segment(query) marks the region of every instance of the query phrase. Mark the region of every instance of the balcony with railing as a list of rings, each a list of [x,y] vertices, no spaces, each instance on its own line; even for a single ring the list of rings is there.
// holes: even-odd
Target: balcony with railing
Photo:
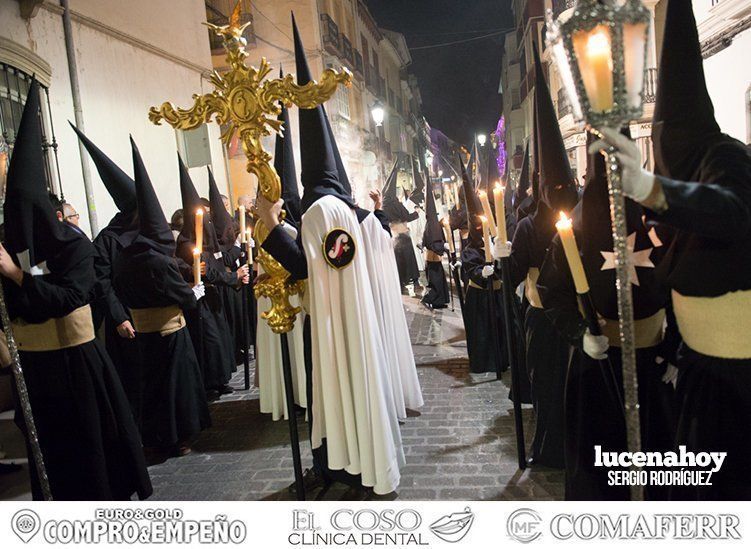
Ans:
[[[228,24],[230,13],[231,15],[235,2],[232,0],[206,0],[205,3],[207,22],[216,25],[220,26]],[[249,10],[241,12],[240,19],[240,24],[250,23],[244,30],[243,35],[249,47],[256,46],[256,39],[254,30],[253,17]],[[214,31],[209,29],[209,33],[210,47],[213,55],[220,55],[224,53],[222,38],[216,35]]]
[[[644,103],[654,103],[656,99],[657,81],[657,68],[648,68],[645,75],[644,88]]]
[[[568,96],[563,88],[558,90],[557,97],[557,106],[558,118],[561,119],[568,115],[573,113],[572,108],[569,102]]]
[[[572,8],[576,5],[576,0],[552,0],[552,9],[554,17],[558,17],[562,13],[568,9]]]
[[[354,52],[351,41],[345,36],[343,34],[341,37],[341,53],[343,60],[347,62],[350,66],[354,68],[355,61],[354,60]]]
[[[361,77],[365,76],[364,75],[364,69],[363,60],[362,56],[360,52],[354,49],[354,70],[355,74]]]
[[[338,27],[331,17],[325,13],[320,14],[321,26],[321,33],[324,47],[331,53],[337,55],[341,54],[341,46],[340,35]]]

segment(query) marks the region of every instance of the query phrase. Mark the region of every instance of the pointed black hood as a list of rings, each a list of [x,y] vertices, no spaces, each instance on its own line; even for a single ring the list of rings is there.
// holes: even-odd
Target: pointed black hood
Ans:
[[[173,235],[157,197],[136,144],[131,137],[131,141],[138,212],[139,233],[134,242],[145,244],[154,250],[168,256],[174,256],[175,248],[175,243]]]
[[[220,192],[219,191],[211,169],[207,167],[208,173],[210,210],[210,215],[213,227],[220,247],[222,251],[226,251],[233,247],[236,241],[235,224],[231,215],[226,208]]]
[[[463,187],[465,204],[464,208],[466,212],[469,231],[469,238],[472,244],[478,247],[483,247],[482,224],[480,218],[483,214],[482,206],[480,202],[463,161],[459,155],[459,161],[461,168],[462,183]]]
[[[219,251],[219,244],[210,216],[205,210],[203,201],[195,188],[187,168],[178,153],[177,157],[179,166],[180,188],[182,201],[184,224],[179,236],[181,240],[186,240],[195,244],[196,236],[195,232],[196,218],[196,213],[199,208],[204,209],[203,222],[203,251],[211,252],[215,252]]]
[[[653,119],[652,137],[654,145],[656,172],[677,180],[693,180],[706,151],[723,136],[714,116],[714,109],[706,87],[704,71],[696,22],[690,0],[672,0],[668,2],[658,80],[656,101]]]
[[[540,202],[550,210],[556,213],[561,210],[568,212],[573,209],[577,201],[577,195],[575,181],[560,131],[554,105],[546,82],[536,46],[533,43],[533,52],[536,76],[535,81],[535,96],[534,100],[537,123],[537,131],[539,158],[539,188]],[[541,214],[545,209],[538,204],[538,211],[536,215]]]
[[[104,184],[118,209],[122,213],[133,213],[137,208],[136,199],[135,182],[88,138],[73,124],[69,122],[90,155]]]
[[[445,250],[445,235],[438,218],[434,195],[431,188],[426,194],[425,199],[425,214],[426,218],[425,227],[422,239],[423,246],[428,249],[439,255],[443,254]]]
[[[415,187],[410,195],[410,200],[417,205],[421,205],[425,200],[425,183],[418,169],[417,163],[416,159],[412,159],[412,170],[414,183]]]
[[[399,199],[397,193],[397,180],[399,164],[398,157],[394,164],[382,191],[383,203],[383,210],[391,222],[408,222],[410,217],[410,213]]]
[[[40,109],[39,90],[38,82],[34,78],[29,88],[8,171],[4,212],[5,245],[9,252],[17,256],[20,266],[25,270],[38,265],[58,255],[66,244],[80,237],[76,231],[58,220],[49,198],[46,182],[39,113]]]
[[[327,117],[321,105],[313,109],[299,109],[301,156],[302,169],[301,175],[304,192],[301,203],[303,213],[316,201],[324,196],[329,195],[339,198],[349,206],[354,208],[354,202],[346,187],[340,178],[334,151],[336,146],[332,139]],[[292,20],[297,76],[297,83],[301,85],[311,82],[312,78],[295,20],[293,15]]]
[[[283,134],[277,134],[275,145],[274,166],[281,180],[282,197],[287,219],[298,227],[301,217],[301,201],[299,193],[297,175],[294,157],[293,140],[288,111],[283,103],[278,120],[283,122]]]
[[[530,187],[530,144],[528,140],[526,145],[519,179],[515,190],[513,194],[513,206],[514,208],[518,207],[527,196],[528,190]]]
[[[574,227],[595,306],[598,312],[607,318],[615,320],[618,316],[608,182],[605,157],[599,151],[588,156],[586,182],[581,201],[574,210],[572,215]],[[664,298],[655,276],[655,266],[664,251],[654,229],[647,228],[644,223],[644,211],[639,204],[627,198],[625,202],[627,230],[629,237],[629,247],[633,243],[634,270],[638,284],[632,284],[635,319],[650,317],[664,306]],[[588,146],[596,139],[588,134]],[[629,132],[626,128],[623,133],[630,138]]]

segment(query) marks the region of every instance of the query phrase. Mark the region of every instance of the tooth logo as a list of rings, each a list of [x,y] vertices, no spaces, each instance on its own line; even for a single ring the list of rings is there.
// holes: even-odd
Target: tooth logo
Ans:
[[[17,512],[11,519],[11,528],[23,543],[27,543],[38,533],[40,526],[40,520],[38,515],[33,511],[26,509]]]
[[[463,539],[469,531],[474,521],[474,516],[469,507],[466,507],[464,512],[447,515],[442,517],[430,525],[430,530],[438,537],[444,541],[451,543],[456,543]]]

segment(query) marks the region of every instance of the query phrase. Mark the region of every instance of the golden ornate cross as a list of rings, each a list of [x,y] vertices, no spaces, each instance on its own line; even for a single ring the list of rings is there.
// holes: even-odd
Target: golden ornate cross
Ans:
[[[281,110],[279,101],[289,107],[294,104],[300,108],[311,109],[332,97],[338,84],[351,85],[352,74],[344,68],[340,74],[330,68],[324,71],[319,82],[310,82],[302,86],[296,84],[291,74],[279,79],[265,80],[272,69],[263,57],[259,68],[246,65],[246,41],[241,34],[249,23],[240,24],[240,2],[238,2],[227,26],[207,24],[223,41],[230,70],[223,75],[214,70],[211,79],[215,91],[202,95],[194,94],[194,105],[188,109],[175,108],[171,103],[165,102],[158,108],[152,107],[149,112],[150,121],[158,125],[164,120],[174,128],[184,130],[193,129],[214,118],[217,123],[227,126],[220,139],[227,145],[237,133],[247,158],[247,171],[258,177],[258,192],[269,201],[276,202],[281,196],[281,181],[271,162],[272,158],[263,148],[261,138],[282,131],[282,122],[276,119]],[[304,282],[290,280],[288,272],[259,246],[258,260],[269,277],[256,285],[255,295],[268,297],[272,303],[270,310],[261,314],[275,333],[285,333],[292,329],[296,315],[300,309],[291,305],[288,297],[304,292]],[[255,241],[260,245],[269,233],[258,219],[255,228]]]

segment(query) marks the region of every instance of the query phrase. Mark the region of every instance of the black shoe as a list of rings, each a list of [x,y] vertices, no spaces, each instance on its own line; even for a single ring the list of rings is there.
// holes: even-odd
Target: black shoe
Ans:
[[[328,486],[330,483],[314,469],[308,468],[303,472],[303,486],[306,493],[321,487]],[[296,481],[288,486],[288,493],[296,493]]]
[[[363,501],[369,498],[372,492],[371,490],[362,486],[350,486],[341,497],[339,501]]]
[[[234,388],[227,384],[223,386],[218,390],[218,391],[220,395],[224,395],[231,394],[235,392]]]

